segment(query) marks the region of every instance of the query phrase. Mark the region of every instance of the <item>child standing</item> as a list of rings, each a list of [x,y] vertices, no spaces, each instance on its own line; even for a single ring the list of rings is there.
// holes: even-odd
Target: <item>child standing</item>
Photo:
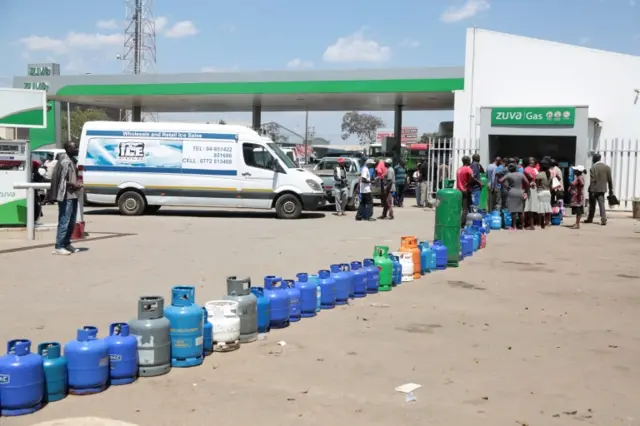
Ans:
[[[570,187],[571,193],[571,202],[572,214],[576,216],[576,222],[570,229],[580,229],[580,220],[584,213],[584,204],[585,200],[584,193],[584,176],[585,170],[584,166],[579,165],[573,167],[574,173],[574,179]]]

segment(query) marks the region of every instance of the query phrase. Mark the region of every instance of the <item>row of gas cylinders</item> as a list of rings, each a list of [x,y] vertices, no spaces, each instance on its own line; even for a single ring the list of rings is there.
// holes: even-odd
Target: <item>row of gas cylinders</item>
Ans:
[[[250,278],[227,277],[227,294],[223,299],[206,302],[204,307],[195,303],[195,287],[177,286],[172,288],[171,305],[164,307],[164,298],[157,296],[140,297],[137,318],[127,323],[121,322],[111,324],[108,337],[99,338],[97,327],[87,326],[78,329],[76,339],[64,345],[64,354],[60,342],[47,342],[39,344],[36,353],[31,352],[31,342],[25,338],[8,342],[7,354],[0,358],[0,415],[9,416],[28,414],[40,409],[44,403],[58,401],[68,394],[85,395],[101,392],[111,385],[131,384],[139,377],[157,376],[168,373],[172,367],[189,367],[201,365],[205,357],[215,351],[230,351],[257,339],[259,333],[266,333],[272,328],[283,328],[304,318],[314,317],[322,310],[328,310],[348,303],[349,299],[365,297],[369,294],[392,290],[396,286],[447,267],[447,248],[440,242],[419,242],[415,236],[401,237],[401,246],[397,252],[390,253],[388,246],[375,246],[373,257],[358,261],[331,265],[315,274],[298,273],[295,280],[272,275],[264,276],[264,287],[253,287]],[[481,235],[476,226],[469,226],[461,238],[467,241]]]

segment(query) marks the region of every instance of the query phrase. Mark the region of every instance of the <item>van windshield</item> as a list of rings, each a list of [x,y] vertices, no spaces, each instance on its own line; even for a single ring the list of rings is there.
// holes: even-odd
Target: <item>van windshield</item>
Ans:
[[[296,164],[280,149],[277,144],[273,143],[267,143],[267,146],[274,151],[274,152],[283,164],[288,168],[297,168]]]

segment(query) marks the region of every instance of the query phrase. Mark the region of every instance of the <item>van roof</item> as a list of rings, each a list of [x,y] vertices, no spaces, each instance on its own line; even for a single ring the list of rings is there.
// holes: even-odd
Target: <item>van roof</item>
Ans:
[[[131,122],[109,121],[91,121],[84,124],[83,131],[90,130],[113,130],[136,131],[176,131],[229,134],[235,134],[244,136],[251,139],[260,139],[261,135],[249,127],[238,125],[205,124],[201,123],[162,122]]]

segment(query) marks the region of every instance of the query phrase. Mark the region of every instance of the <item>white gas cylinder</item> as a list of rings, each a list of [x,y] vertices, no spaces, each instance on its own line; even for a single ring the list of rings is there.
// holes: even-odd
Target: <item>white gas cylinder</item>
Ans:
[[[240,319],[237,314],[238,302],[227,300],[214,300],[205,303],[208,314],[208,318],[213,326],[213,335],[214,351],[221,352],[231,351],[239,348],[240,344]]]
[[[394,252],[393,255],[399,258],[402,269],[402,282],[406,282],[413,281],[414,269],[413,256],[411,252]]]

